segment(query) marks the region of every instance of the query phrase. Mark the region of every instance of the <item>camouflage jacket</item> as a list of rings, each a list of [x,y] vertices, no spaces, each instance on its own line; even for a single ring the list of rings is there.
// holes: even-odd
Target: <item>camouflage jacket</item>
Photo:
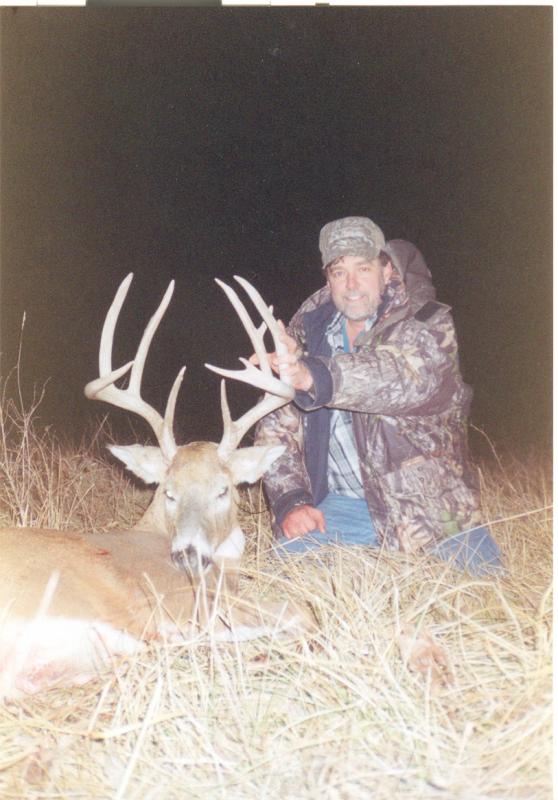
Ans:
[[[353,352],[332,355],[324,332],[336,312],[327,285],[306,300],[290,322],[288,332],[298,340],[304,360],[314,377],[313,394],[298,391],[293,402],[263,419],[257,428],[256,443],[280,442],[288,448],[265,475],[264,484],[273,514],[276,531],[287,513],[299,504],[317,505],[327,494],[327,465],[329,430],[329,408],[343,408],[351,411],[365,497],[380,540],[389,547],[411,552],[450,535],[479,525],[477,474],[469,459],[467,440],[467,420],[472,391],[461,379],[455,331],[449,307],[436,302],[431,277],[419,251],[409,243],[397,239],[385,245],[396,269],[385,291],[374,327],[357,338]]]

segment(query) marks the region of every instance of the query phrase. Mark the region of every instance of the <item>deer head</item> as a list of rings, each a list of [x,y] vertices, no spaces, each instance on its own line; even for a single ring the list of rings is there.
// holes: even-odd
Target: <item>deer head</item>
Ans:
[[[220,443],[198,442],[177,446],[173,432],[173,423],[177,396],[186,368],[180,370],[170,392],[163,416],[141,398],[141,384],[144,366],[151,341],[169,304],[174,288],[174,280],[169,286],[158,308],[145,329],[134,360],[116,369],[112,368],[112,347],[116,323],[133,276],[129,274],[121,284],[105,319],[99,353],[99,377],[87,384],[85,391],[87,398],[102,400],[137,414],[150,424],[159,446],[111,445],[110,450],[131,471],[146,483],[158,485],[152,504],[137,526],[168,535],[171,557],[176,567],[198,574],[221,562],[239,559],[244,549],[244,535],[238,525],[236,515],[236,487],[242,483],[255,483],[284,451],[282,445],[239,447],[242,438],[260,418],[291,401],[295,391],[286,381],[273,375],[265,352],[264,335],[269,329],[277,352],[282,349],[277,321],[257,291],[244,279],[236,278],[251,299],[263,321],[257,329],[243,303],[232,288],[218,281],[236,310],[249,336],[259,362],[258,367],[242,358],[243,370],[227,370],[205,365],[225,378],[240,380],[264,391],[263,398],[236,421],[232,420],[227,401],[225,381],[220,384],[224,432]],[[118,388],[115,383],[130,371],[127,388]]]

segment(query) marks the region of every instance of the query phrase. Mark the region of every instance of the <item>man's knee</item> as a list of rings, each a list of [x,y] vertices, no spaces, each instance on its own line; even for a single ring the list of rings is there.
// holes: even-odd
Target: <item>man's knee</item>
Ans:
[[[451,562],[459,569],[477,577],[502,575],[505,571],[499,547],[486,527],[482,527],[469,531],[460,533],[441,542],[431,550],[432,554],[445,561]]]

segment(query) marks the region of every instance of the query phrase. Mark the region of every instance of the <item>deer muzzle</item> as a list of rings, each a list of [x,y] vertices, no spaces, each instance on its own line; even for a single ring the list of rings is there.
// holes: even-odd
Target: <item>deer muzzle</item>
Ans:
[[[173,551],[171,555],[172,564],[179,570],[192,573],[195,576],[199,575],[206,571],[212,564],[211,558],[207,555],[200,553],[192,544],[182,549]]]

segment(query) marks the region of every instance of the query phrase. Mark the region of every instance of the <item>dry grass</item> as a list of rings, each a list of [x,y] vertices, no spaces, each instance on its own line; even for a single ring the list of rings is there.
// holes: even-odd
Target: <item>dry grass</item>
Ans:
[[[85,531],[123,528],[140,515],[140,510],[148,503],[150,492],[132,485],[121,468],[116,470],[104,445],[112,440],[106,421],[87,437],[87,443],[75,446],[61,443],[49,429],[39,430],[35,423],[35,412],[42,398],[38,398],[30,410],[22,411],[18,403],[0,395],[0,527],[27,526],[67,530],[71,529]]]
[[[499,581],[472,579],[426,559],[356,550],[278,562],[271,557],[269,524],[259,491],[244,495],[244,524],[250,539],[246,577],[257,594],[267,594],[272,573],[290,595],[310,601],[322,625],[319,640],[310,644],[263,640],[241,646],[159,646],[150,648],[123,673],[102,676],[99,681],[70,691],[57,690],[0,708],[0,797],[5,798],[165,798],[273,798],[351,800],[377,798],[543,799],[551,797],[551,611],[552,549],[549,511],[528,512],[550,506],[550,491],[543,464],[501,466],[495,463],[483,475],[483,502],[489,519],[514,518],[493,527],[509,565],[509,576]],[[48,433],[35,432],[30,418],[6,402],[0,426],[0,523],[86,529],[131,523],[146,497],[93,447],[69,453]],[[447,655],[452,680],[444,687],[404,666],[396,638],[402,623],[427,626]]]

